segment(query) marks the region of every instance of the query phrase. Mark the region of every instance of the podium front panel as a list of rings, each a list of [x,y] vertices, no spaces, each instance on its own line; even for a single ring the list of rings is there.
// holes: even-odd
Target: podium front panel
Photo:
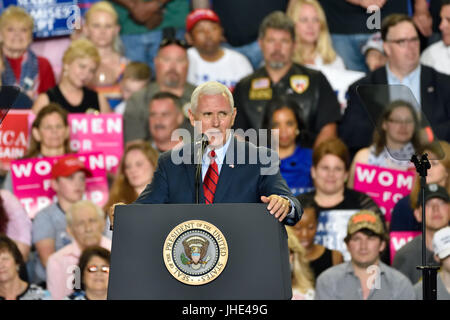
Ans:
[[[268,212],[265,204],[215,204],[211,205],[181,204],[144,205],[135,204],[116,207],[112,247],[111,266],[108,293],[108,299],[204,300],[268,300],[290,299],[292,295],[287,236],[284,226]],[[201,220],[216,226],[222,233],[228,245],[228,259],[225,267],[220,275],[212,281],[205,284],[192,286],[178,281],[168,270],[163,259],[163,247],[167,237],[176,226],[188,220]]]

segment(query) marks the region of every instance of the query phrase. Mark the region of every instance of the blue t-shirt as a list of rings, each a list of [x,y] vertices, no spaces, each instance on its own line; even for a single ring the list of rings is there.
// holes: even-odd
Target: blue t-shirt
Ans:
[[[280,170],[282,177],[286,180],[287,184],[294,196],[313,190],[313,183],[312,178],[310,173],[312,164],[312,149],[304,148],[297,146],[293,154],[286,158],[281,160],[280,166]]]

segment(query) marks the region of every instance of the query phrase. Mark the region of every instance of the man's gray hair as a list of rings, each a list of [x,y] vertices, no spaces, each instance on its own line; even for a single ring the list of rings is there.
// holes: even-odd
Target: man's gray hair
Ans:
[[[83,209],[90,208],[94,209],[98,216],[101,221],[104,221],[105,217],[105,213],[104,212],[101,208],[91,201],[89,200],[80,200],[71,206],[66,214],[66,218],[67,224],[69,227],[71,225],[73,221],[73,217],[76,212],[78,212]]]
[[[259,39],[261,39],[265,36],[267,29],[272,29],[288,31],[290,34],[293,41],[295,41],[295,25],[292,19],[285,13],[281,11],[275,11],[265,17],[260,25],[259,30]]]
[[[232,111],[234,108],[234,100],[232,95],[228,87],[218,82],[214,81],[210,81],[202,84],[197,87],[194,91],[191,97],[191,113],[195,113],[197,109],[199,97],[203,95],[223,95],[228,101]]]

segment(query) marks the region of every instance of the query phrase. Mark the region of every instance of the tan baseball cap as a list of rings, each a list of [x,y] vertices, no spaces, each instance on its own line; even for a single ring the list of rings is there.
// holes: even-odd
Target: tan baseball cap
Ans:
[[[385,236],[384,226],[379,216],[373,212],[368,210],[361,210],[350,217],[347,228],[347,237],[351,236],[357,232],[363,229],[367,229],[372,231],[376,234],[384,238]]]

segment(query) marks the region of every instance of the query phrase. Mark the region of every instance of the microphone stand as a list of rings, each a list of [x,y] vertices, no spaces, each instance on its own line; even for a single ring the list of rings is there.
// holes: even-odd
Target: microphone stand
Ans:
[[[413,155],[411,159],[415,166],[420,178],[420,188],[422,211],[422,265],[416,268],[422,271],[423,300],[437,300],[437,272],[440,266],[431,266],[427,265],[426,256],[426,225],[425,202],[425,194],[426,182],[427,170],[431,168],[428,158],[428,154],[422,154],[420,161],[416,155]]]
[[[208,146],[209,142],[207,137],[205,134],[201,134],[201,139],[196,142],[195,144],[197,148],[197,161],[195,179],[196,200],[196,204],[200,204],[200,183],[202,180],[202,160],[205,148]],[[201,144],[199,149],[198,146],[199,144]]]

